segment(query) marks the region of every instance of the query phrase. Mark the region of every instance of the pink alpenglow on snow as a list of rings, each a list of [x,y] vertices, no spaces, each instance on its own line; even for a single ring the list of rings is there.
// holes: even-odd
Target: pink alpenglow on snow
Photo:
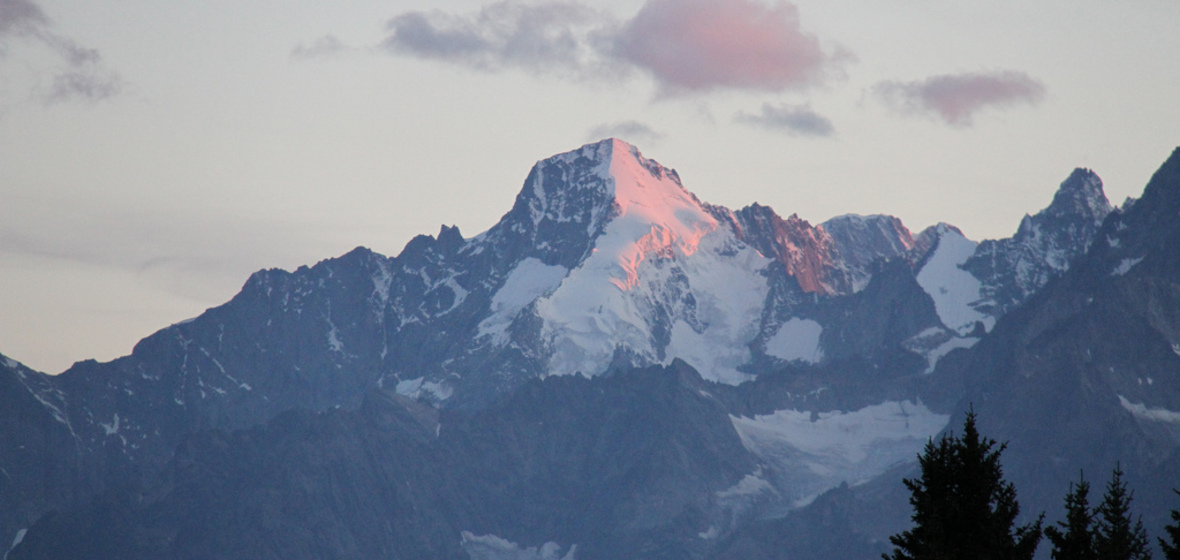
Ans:
[[[649,0],[635,17],[627,23],[615,41],[614,55],[650,72],[656,79],[664,94],[729,88],[774,91],[803,88],[822,82],[830,66],[838,64],[843,56],[830,56],[823,51],[817,38],[801,29],[797,7],[784,1],[768,5],[751,0]]]
[[[614,197],[618,215],[607,229],[608,234],[599,241],[596,251],[618,263],[625,278],[611,278],[611,282],[625,291],[638,285],[638,265],[649,255],[670,251],[676,255],[689,256],[695,253],[702,237],[718,228],[718,222],[703,209],[699,201],[662,168],[658,168],[658,177],[644,167],[645,161],[635,147],[614,138],[609,143],[612,152],[607,173],[614,190]]]
[[[1042,82],[1023,72],[1011,71],[984,73],[968,73],[953,75],[936,75],[921,81],[906,82],[892,81],[880,82],[872,90],[882,101],[904,114],[932,114],[953,126],[962,127],[971,126],[974,114],[987,107],[1007,107],[1023,103],[1035,105],[1045,96],[1045,87]]]
[[[680,184],[677,174],[641,156],[636,148],[614,138],[584,147],[576,153],[597,163],[594,171],[612,207],[611,217],[595,240],[590,254],[573,270],[553,270],[533,306],[542,323],[541,336],[552,351],[547,367],[550,375],[571,374],[598,375],[621,349],[645,363],[668,363],[679,357],[697,368],[707,379],[736,384],[750,377],[736,368],[750,360],[749,345],[759,331],[760,311],[769,290],[764,270],[771,261],[743,243]],[[670,340],[656,340],[649,319],[654,308],[664,309],[670,319]],[[504,317],[514,316],[517,307],[504,306]],[[693,305],[684,304],[683,295],[691,293]],[[506,321],[486,325],[489,333]],[[504,296],[504,302],[524,299]]]

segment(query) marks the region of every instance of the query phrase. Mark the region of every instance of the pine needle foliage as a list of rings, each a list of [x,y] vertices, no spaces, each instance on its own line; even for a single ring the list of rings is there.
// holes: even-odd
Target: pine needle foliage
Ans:
[[[1050,526],[1045,529],[1045,534],[1051,542],[1053,547],[1051,554],[1052,560],[1099,560],[1094,541],[1094,513],[1089,505],[1088,497],[1090,486],[1082,474],[1077,485],[1071,483],[1070,490],[1065,497],[1066,519],[1058,522],[1056,526]]]
[[[1148,548],[1148,538],[1140,516],[1133,521],[1129,507],[1133,499],[1133,492],[1129,491],[1120,466],[1115,467],[1102,502],[1096,509],[1097,525],[1094,541],[1098,556],[1104,560],[1150,560],[1152,554]]]
[[[1174,509],[1171,512],[1172,524],[1165,526],[1165,531],[1168,537],[1168,542],[1163,538],[1158,538],[1160,546],[1164,553],[1166,560],[1180,560],[1180,510]],[[1172,490],[1180,497],[1180,490]]]
[[[953,433],[928,443],[919,459],[921,473],[918,479],[905,479],[904,483],[911,493],[914,528],[889,538],[895,548],[892,555],[882,555],[887,560],[1031,560],[1042,535],[1041,520],[1019,527],[1014,526],[1020,511],[1013,484],[1004,480],[1000,457],[1006,445],[981,437],[976,428],[976,416],[973,410],[966,415],[962,437],[956,438]]]

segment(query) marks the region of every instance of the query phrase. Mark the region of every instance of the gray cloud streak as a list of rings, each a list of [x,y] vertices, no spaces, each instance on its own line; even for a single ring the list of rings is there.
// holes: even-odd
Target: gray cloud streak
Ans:
[[[765,103],[758,114],[738,113],[734,118],[735,122],[774,131],[784,132],[793,136],[824,137],[831,137],[834,133],[834,127],[830,120],[815,112],[808,105],[791,105],[787,104],[773,105]]]
[[[300,44],[293,48],[290,54],[292,58],[304,60],[322,58],[334,56],[343,53],[352,49],[344,44],[334,35],[329,34],[317,38],[311,45]]]
[[[1023,72],[1013,71],[997,71],[933,76],[921,81],[902,82],[898,81],[886,81],[876,84],[872,89],[873,94],[888,106],[902,114],[934,116],[955,127],[967,127],[973,124],[973,118],[976,113],[989,107],[1004,108],[1020,104],[1037,105],[1045,96],[1045,86],[1041,81]]]
[[[389,52],[461,64],[483,70],[496,71],[508,68],[517,68],[536,73],[558,72],[579,75],[593,74],[601,63],[595,53],[601,30],[612,25],[611,18],[604,13],[575,2],[556,2],[526,5],[510,1],[502,1],[482,7],[477,14],[462,16],[451,15],[440,11],[422,12],[408,12],[395,17],[387,23],[388,35],[381,45]]]
[[[33,34],[37,29],[49,26],[49,20],[38,6],[26,0],[0,0],[0,41],[3,41],[6,37]]]
[[[6,45],[11,41],[15,40],[36,42],[51,52],[58,62],[51,85],[47,88],[42,87],[34,94],[45,103],[51,104],[74,99],[101,100],[115,95],[122,89],[123,83],[119,75],[105,67],[97,50],[85,47],[55,32],[51,21],[39,6],[28,0],[0,0],[0,58],[7,55]]]

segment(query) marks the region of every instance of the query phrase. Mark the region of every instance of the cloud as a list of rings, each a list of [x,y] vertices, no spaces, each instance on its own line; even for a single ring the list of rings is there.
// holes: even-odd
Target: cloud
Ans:
[[[834,128],[830,120],[816,113],[807,105],[792,105],[786,104],[774,105],[764,103],[759,114],[752,114],[743,112],[735,115],[734,121],[740,123],[775,131],[785,132],[793,136],[828,137],[834,135]]]
[[[334,35],[329,34],[317,38],[314,42],[308,45],[301,43],[295,46],[290,53],[292,58],[305,60],[328,57],[340,54],[351,49],[343,43]]]
[[[630,120],[620,122],[603,124],[595,127],[588,132],[587,141],[594,141],[610,137],[619,138],[633,144],[654,145],[665,136],[639,121]]]
[[[647,0],[635,17],[620,23],[606,13],[571,1],[524,4],[507,0],[485,6],[472,15],[454,15],[439,11],[402,13],[389,21],[382,47],[392,53],[453,63],[489,71],[517,68],[539,73],[559,72],[585,78],[625,75],[637,69],[653,77],[662,96],[727,89],[777,92],[814,86],[836,73],[850,57],[847,53],[827,54],[815,36],[802,31],[796,6],[780,0],[768,5],[756,0]]]
[[[841,57],[828,55],[821,49],[817,37],[801,30],[798,11],[794,5],[780,1],[768,6],[753,0],[648,0],[635,17],[624,25],[614,42],[612,54],[651,73],[665,93],[673,93],[727,89],[778,91],[804,88],[822,82],[833,66],[839,66]]]
[[[38,6],[26,0],[0,0],[0,42],[10,36],[30,35],[35,33],[37,29],[49,26],[49,20]],[[2,43],[0,43],[0,49],[2,49]]]
[[[1041,101],[1045,94],[1045,87],[1041,81],[1022,72],[1014,71],[997,71],[986,73],[971,73],[933,76],[921,81],[906,82],[886,81],[876,84],[872,89],[873,94],[895,110],[908,115],[929,115],[934,116],[953,126],[966,127],[972,125],[974,114],[988,107],[1004,108],[1019,104],[1035,105]]]
[[[13,40],[27,41],[38,45],[49,52],[56,65],[51,85],[35,87],[35,95],[48,104],[79,98],[98,100],[113,96],[121,90],[123,83],[119,75],[104,66],[98,51],[78,44],[71,39],[55,32],[51,21],[39,6],[28,0],[0,0],[0,58],[6,56],[8,43]]]
[[[593,70],[598,63],[595,52],[596,36],[602,28],[611,26],[611,19],[604,13],[575,2],[553,2],[527,5],[509,1],[502,1],[482,7],[475,15],[457,16],[435,10],[430,12],[408,12],[395,17],[387,23],[388,34],[381,46],[390,52],[460,64],[483,70],[496,71],[508,68],[519,68],[538,73],[561,72],[584,74]]]

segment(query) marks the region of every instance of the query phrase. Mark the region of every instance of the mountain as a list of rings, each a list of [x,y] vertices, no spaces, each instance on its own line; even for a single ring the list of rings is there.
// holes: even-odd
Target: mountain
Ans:
[[[683,187],[678,175],[617,140],[606,140],[536,163],[510,211],[490,230],[469,239],[445,225],[436,237],[418,236],[395,258],[362,249],[294,271],[261,270],[230,302],[148,336],[128,356],[108,363],[80,362],[59,376],[44,376],[7,360],[0,367],[3,432],[29,434],[0,456],[0,469],[19,472],[0,485],[4,535],[27,537],[13,557],[91,542],[62,536],[104,531],[130,540],[96,539],[88,555],[180,555],[183,547],[233,546],[244,555],[367,555],[423,533],[398,554],[471,555],[534,547],[537,554],[619,555],[625,545],[675,557],[706,554],[751,518],[803,515],[845,482],[859,489],[910,462],[926,438],[942,430],[966,390],[965,375],[931,374],[989,335],[989,329],[1082,255],[1108,204],[1096,177],[1081,170],[1064,183],[1049,208],[1026,220],[1014,238],[978,245],[945,223],[913,236],[896,217],[846,215],[815,225],[757,204],[735,211],[701,202]],[[308,531],[300,536],[265,525],[233,538],[200,532],[191,522],[230,509],[245,520],[261,503],[293,517],[274,518]],[[313,541],[323,511],[333,512],[320,531],[337,543],[325,550],[266,548],[259,542]],[[387,511],[361,494],[399,496]],[[505,520],[527,510],[538,525]],[[576,454],[585,441],[598,441],[594,453]],[[562,495],[605,496],[574,504]],[[618,462],[622,471],[596,471]],[[388,519],[385,532],[370,519]],[[402,497],[402,485],[421,489]],[[660,428],[632,435],[637,426]]]
[[[1065,275],[1036,293],[1027,303],[1000,320],[993,335],[981,342],[969,361],[945,375],[956,377],[966,387],[965,401],[975,402],[987,433],[1013,441],[1006,464],[1012,477],[1039,507],[1056,511],[1069,481],[1076,481],[1080,470],[1097,485],[1106,480],[1114,467],[1120,463],[1135,494],[1135,502],[1150,530],[1157,533],[1167,519],[1165,512],[1177,506],[1170,490],[1180,485],[1180,253],[1180,148],[1155,173],[1138,201],[1107,216],[1084,258],[1077,261]]]
[[[1050,208],[1024,221],[1015,239],[1041,239],[1022,250],[1012,250],[1013,240],[983,243],[964,269],[981,255],[1033,279],[1042,273],[1051,280],[1011,308],[975,346],[940,363],[921,390],[923,400],[959,420],[969,408],[978,414],[980,432],[1007,444],[1003,457],[1005,476],[1015,483],[1026,522],[1045,511],[1050,522],[1064,517],[1062,498],[1082,473],[1098,489],[1120,465],[1134,494],[1133,513],[1141,514],[1149,533],[1157,536],[1178,505],[1170,489],[1180,487],[1180,313],[1180,153],[1178,148],[1152,178],[1140,199],[1106,214],[1084,254],[1068,259],[1070,266],[1054,269],[1056,247],[1072,234],[1070,226],[1089,228],[1091,221],[1080,221],[1092,206],[1069,196],[1090,189],[1092,174],[1078,169],[1063,185]],[[849,550],[866,557],[865,547],[885,549],[887,536],[908,528],[908,493],[899,481],[918,474],[911,464],[860,486],[835,488],[817,499],[814,505],[770,521],[756,522],[738,531],[719,547],[719,558],[794,557],[790,550],[805,556],[837,558]],[[816,526],[822,526],[831,540],[813,544]],[[1062,206],[1084,211],[1062,220]],[[993,274],[991,278],[1016,278],[1011,274]],[[1007,294],[1021,294],[1012,284]]]
[[[975,309],[998,317],[1019,305],[1050,280],[1064,272],[1088,247],[1099,227],[1112,208],[1103,193],[1101,180],[1091,170],[1077,169],[1061,185],[1050,206],[1033,216],[1025,216],[1014,236],[1008,239],[983,241],[962,267],[981,281],[980,299],[971,304]]]

